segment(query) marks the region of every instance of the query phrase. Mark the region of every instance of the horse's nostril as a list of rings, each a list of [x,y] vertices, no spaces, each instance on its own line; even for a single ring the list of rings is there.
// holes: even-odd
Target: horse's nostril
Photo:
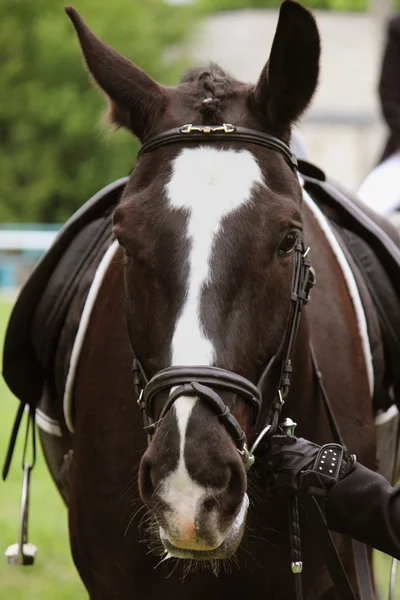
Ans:
[[[154,495],[155,486],[153,485],[152,474],[152,466],[150,461],[144,457],[140,466],[139,483],[140,494],[142,498],[143,502],[149,505]]]
[[[242,503],[244,495],[246,491],[246,474],[242,464],[240,463],[235,463],[230,466],[230,474],[226,491],[226,509],[228,513],[234,513]]]
[[[212,512],[216,507],[218,503],[217,498],[214,497],[214,496],[205,499],[203,505],[204,510],[208,513]]]

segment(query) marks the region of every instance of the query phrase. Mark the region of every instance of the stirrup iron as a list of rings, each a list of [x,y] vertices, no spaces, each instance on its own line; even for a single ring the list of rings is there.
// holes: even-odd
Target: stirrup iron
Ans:
[[[35,420],[35,409],[31,408],[29,413],[23,453],[23,461],[22,465],[23,471],[23,477],[20,512],[19,531],[18,542],[8,547],[5,553],[8,565],[14,565],[25,566],[34,564],[37,547],[33,544],[28,542],[28,527],[29,505],[30,479],[31,472],[34,466],[36,457]],[[30,429],[32,438],[32,463],[26,462],[27,445]]]

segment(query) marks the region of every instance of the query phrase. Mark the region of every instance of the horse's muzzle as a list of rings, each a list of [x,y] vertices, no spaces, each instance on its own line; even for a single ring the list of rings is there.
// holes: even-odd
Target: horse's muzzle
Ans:
[[[160,527],[160,538],[166,551],[167,551],[170,557],[203,561],[218,559],[227,559],[235,553],[242,539],[245,527],[247,513],[249,502],[247,494],[245,494],[243,500],[240,510],[235,520],[229,529],[223,541],[217,547],[203,550],[198,548],[194,541],[192,548],[188,547],[179,547],[175,545],[170,540],[162,527]]]

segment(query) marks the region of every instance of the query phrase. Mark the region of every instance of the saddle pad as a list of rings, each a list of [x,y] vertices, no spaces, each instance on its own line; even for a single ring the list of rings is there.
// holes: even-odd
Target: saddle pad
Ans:
[[[374,389],[374,375],[371,349],[369,340],[367,322],[360,295],[355,278],[348,261],[339,244],[328,220],[319,207],[305,189],[303,189],[303,199],[306,204],[313,214],[331,249],[334,254],[347,286],[357,320],[357,324],[360,336],[365,363],[371,397]]]
[[[382,389],[376,391],[377,408],[386,408],[395,400],[400,407],[400,251],[398,234],[393,228],[393,238],[380,226],[383,222],[386,230],[392,231],[390,225],[379,216],[366,209],[355,199],[348,198],[338,189],[325,181],[322,172],[310,165],[306,164],[307,175],[303,175],[304,188],[318,205],[330,221],[333,228],[339,235],[360,271],[373,301],[379,320],[385,353],[385,374]],[[313,177],[309,176],[311,168]],[[391,387],[394,391],[394,399]]]
[[[61,230],[52,246],[42,258],[20,293],[11,315],[6,334],[3,356],[3,376],[9,388],[24,404],[37,405],[41,396],[45,380],[51,372],[55,349],[79,276],[83,274],[87,262],[96,260],[102,247],[110,243],[111,229],[111,215],[120,197],[128,178],[121,178],[103,189],[94,196],[73,215]]]
[[[115,256],[119,246],[118,242],[114,240],[107,250],[99,255],[100,260],[97,265],[96,271],[91,279],[90,288],[85,301],[77,330],[72,332],[74,339],[67,372],[63,393],[63,414],[65,422],[68,428],[72,433],[74,432],[73,419],[73,389],[75,380],[75,376],[81,351],[92,311],[100,288],[107,270]]]
[[[343,226],[357,234],[361,239],[365,241],[374,253],[387,274],[398,297],[400,298],[400,255],[399,238],[394,229],[390,228],[395,236],[391,237],[385,230],[386,226],[390,227],[387,221],[362,205],[356,198],[352,198],[350,194],[345,194],[336,186],[326,180],[325,176],[321,170],[306,162],[300,160],[299,165],[301,176],[304,182],[304,188],[319,207],[325,211],[331,209],[335,215],[335,220],[339,219],[338,224]]]

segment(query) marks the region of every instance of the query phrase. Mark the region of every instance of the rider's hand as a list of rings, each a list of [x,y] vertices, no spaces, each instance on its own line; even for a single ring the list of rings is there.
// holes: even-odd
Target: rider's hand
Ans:
[[[309,493],[313,495],[326,496],[336,482],[344,477],[354,469],[356,460],[355,454],[343,459],[343,447],[338,444],[328,444],[321,447],[305,439],[286,435],[276,435],[271,438],[271,444],[267,452],[263,457],[263,461],[268,470],[268,488],[289,495],[296,494],[300,491]]]

